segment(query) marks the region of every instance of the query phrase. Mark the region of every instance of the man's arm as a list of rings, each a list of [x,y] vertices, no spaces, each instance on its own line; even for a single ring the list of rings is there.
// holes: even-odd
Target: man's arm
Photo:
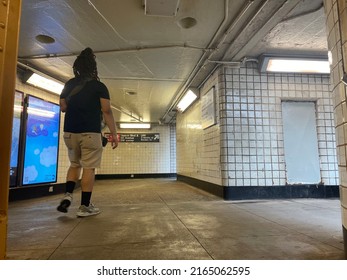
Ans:
[[[100,98],[101,105],[101,109],[103,114],[104,119],[110,131],[111,135],[112,148],[115,149],[118,145],[117,131],[110,102],[110,99]]]
[[[67,103],[65,99],[60,99],[59,103],[60,101],[60,109],[62,112],[66,112],[67,107]]]

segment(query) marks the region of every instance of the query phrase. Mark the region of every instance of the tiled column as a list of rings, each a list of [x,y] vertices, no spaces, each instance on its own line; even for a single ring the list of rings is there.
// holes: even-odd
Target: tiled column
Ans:
[[[341,82],[341,78],[347,71],[347,0],[324,0],[325,11],[326,15],[326,27],[328,38],[328,48],[332,55],[331,74],[331,83],[335,117],[336,137],[340,183],[340,194],[342,218],[345,253],[347,258],[347,114],[346,97],[347,87]]]

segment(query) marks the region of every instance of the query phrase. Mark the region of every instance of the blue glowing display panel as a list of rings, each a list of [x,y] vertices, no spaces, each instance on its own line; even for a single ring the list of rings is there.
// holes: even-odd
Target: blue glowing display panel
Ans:
[[[28,95],[27,98],[27,105],[26,114],[27,118],[26,123],[26,129],[24,155],[24,165],[23,170],[22,185],[27,185],[47,183],[52,183],[57,181],[57,167],[58,157],[59,139],[60,117],[60,110],[59,105]]]
[[[18,167],[20,140],[20,135],[22,123],[23,103],[24,94],[22,92],[16,91],[15,94],[14,106],[14,110],[12,130],[11,155],[10,158],[10,187],[14,187],[17,186],[18,171]]]

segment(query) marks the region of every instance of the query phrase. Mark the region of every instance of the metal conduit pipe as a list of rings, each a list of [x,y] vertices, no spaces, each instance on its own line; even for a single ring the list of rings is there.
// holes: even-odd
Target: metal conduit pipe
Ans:
[[[198,65],[202,62],[206,55],[206,51],[204,51],[198,62],[190,74],[187,80],[183,86],[182,85],[178,91],[178,94],[175,94],[175,96],[174,101],[172,101],[170,106],[166,111],[165,113],[159,121],[164,120],[168,113],[177,105],[178,101],[182,96],[184,89],[186,89],[191,82],[191,81],[196,70]],[[226,23],[229,15],[229,0],[225,0],[224,5],[224,17],[222,21],[214,35],[210,41],[207,48],[208,49],[212,46],[216,39],[219,34]]]
[[[213,73],[220,65],[221,64],[225,64],[223,65],[228,66],[232,68],[238,68],[242,65],[243,65],[248,62],[254,62],[258,63],[259,62],[258,59],[254,58],[243,58],[241,62],[237,62],[229,61],[231,62],[225,61],[209,61],[217,64],[206,78],[196,87],[200,89],[203,84],[208,80]]]
[[[284,9],[285,5],[287,5],[291,6],[291,4],[295,5],[290,9],[293,10],[300,2],[299,0],[291,2],[287,0],[281,4],[281,5],[272,15],[263,25],[260,29],[260,30],[270,22],[272,17],[278,13],[280,13],[281,10]],[[267,3],[270,0],[266,0],[258,11],[252,18],[245,27],[244,29],[245,29],[250,25],[252,21]],[[230,45],[228,49],[222,59],[223,61],[226,55],[232,47],[234,42],[235,42],[240,35],[239,33],[239,36],[236,37]],[[251,38],[246,44],[242,46],[242,50],[244,50],[249,44],[251,40]],[[240,47],[238,51],[233,57],[233,58],[241,52]],[[321,7],[317,9],[317,10],[309,12],[309,13],[313,12],[318,11]]]
[[[269,1],[270,0],[265,0],[262,4],[261,6],[256,13],[252,16],[251,20],[247,23],[245,27],[243,28],[244,30],[249,26],[253,19],[255,19],[258,14],[259,14]],[[222,58],[223,61],[225,57],[225,55],[229,50],[230,50],[232,45],[237,39],[240,35],[241,34],[240,32],[238,36],[236,36],[236,37],[233,41],[229,46],[228,50],[227,50]]]
[[[162,119],[166,119],[165,118],[170,111],[175,107],[182,96],[186,89],[190,85],[192,81],[197,75],[201,70],[206,61],[209,59],[218,48],[225,40],[227,36],[247,11],[252,4],[253,4],[254,0],[249,0],[243,7],[240,13],[237,17],[229,27],[227,31],[226,31],[222,40],[218,44],[217,48],[212,51],[208,57],[206,57],[207,54],[206,50],[203,54],[196,65],[188,78],[186,83],[182,86],[180,88],[179,93],[172,104],[163,116]],[[227,0],[225,2],[225,16],[223,21],[221,25],[220,25],[213,38],[210,42],[208,46],[208,48],[210,48],[216,39],[218,34],[220,33],[227,20],[228,14],[229,1]]]
[[[245,57],[239,62],[241,66],[248,62],[254,62],[258,63],[259,62],[258,59],[254,58],[249,58]],[[214,63],[230,65],[231,66],[235,65],[236,66],[238,62],[231,62],[220,60],[222,61],[209,61],[213,63]],[[259,13],[265,6],[269,0],[267,0],[263,2],[262,5],[258,11],[252,18],[246,26],[247,27],[250,23]],[[206,81],[211,75],[218,67],[220,65],[216,65],[212,71],[211,70],[211,74],[206,77],[198,86],[199,89]],[[282,5],[280,9],[289,1],[287,0]],[[311,12],[309,13],[317,11],[322,8],[321,7]],[[238,37],[236,37],[233,41],[232,43],[236,41]],[[231,43],[228,49],[229,50],[230,50],[232,45]],[[224,55],[222,59],[224,59],[225,55]]]
[[[239,13],[237,17],[233,22],[226,32],[225,31],[223,39],[218,43],[217,49],[223,44],[227,37],[227,36],[234,28],[239,22],[244,15],[248,10],[252,4],[253,4],[255,0],[249,0],[243,7],[241,11],[241,13]],[[264,1],[267,3],[268,1],[269,0]],[[262,4],[262,6],[261,9],[263,6]]]
[[[111,104],[111,108],[120,112],[126,115],[131,117],[133,119],[139,122],[143,122],[142,118],[134,115],[133,116],[132,112],[127,112],[121,108],[119,108]]]
[[[203,48],[187,45],[169,45],[167,46],[153,46],[137,47],[126,49],[114,49],[110,50],[94,51],[94,54],[114,53],[118,53],[135,52],[149,50],[167,49],[170,48],[184,48],[197,50],[206,51],[211,51],[207,48]],[[19,57],[19,59],[40,59],[51,58],[68,57],[77,56],[81,53],[80,52],[76,53],[54,54],[27,56]]]

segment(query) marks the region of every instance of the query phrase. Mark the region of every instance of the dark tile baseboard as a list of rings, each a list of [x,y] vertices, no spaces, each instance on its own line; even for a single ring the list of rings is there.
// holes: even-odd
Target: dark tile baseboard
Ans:
[[[335,185],[303,185],[298,185],[272,186],[257,186],[235,187],[225,187],[224,198],[227,200],[235,200],[258,199],[283,199],[306,198],[339,198],[339,186]]]
[[[51,195],[53,195],[66,192],[65,191],[65,184],[63,183],[60,183],[56,184],[51,184],[39,185],[27,187],[20,187],[10,188],[9,193],[9,201],[13,201],[20,200],[35,198]]]
[[[125,179],[144,178],[174,178],[176,177],[176,173],[151,173],[147,174],[96,174],[95,179],[97,180],[116,179]]]
[[[240,187],[232,186],[222,186],[214,184],[178,174],[176,179],[185,182],[191,185],[221,197],[226,200],[238,200],[261,199],[281,199],[304,198],[339,198],[339,186],[335,185],[301,185],[269,186],[244,186]]]

